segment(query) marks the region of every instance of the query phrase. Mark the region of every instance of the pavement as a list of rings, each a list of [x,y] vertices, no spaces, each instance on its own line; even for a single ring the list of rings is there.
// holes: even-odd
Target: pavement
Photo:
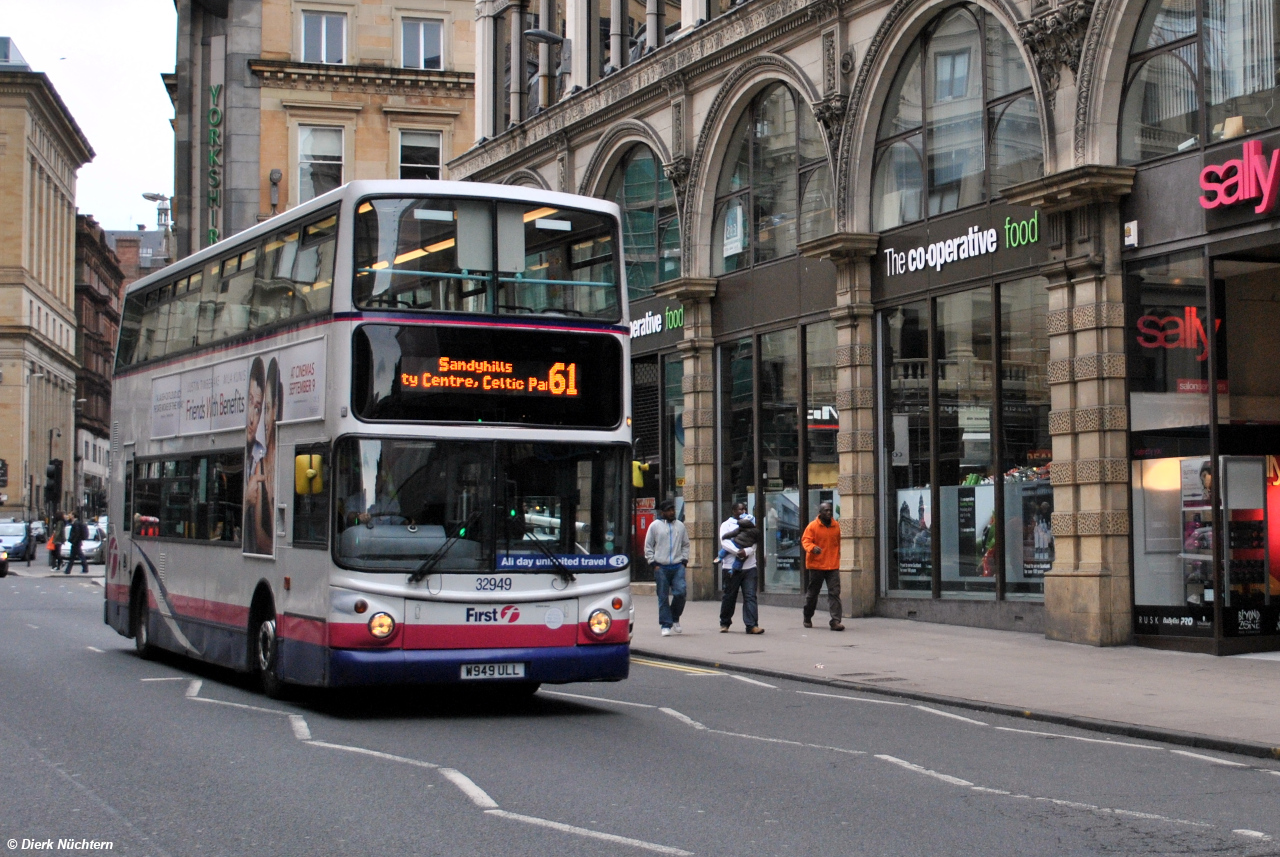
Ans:
[[[636,593],[633,654],[758,675],[797,679],[837,688],[897,696],[1118,734],[1265,758],[1280,758],[1280,652],[1226,657],[1167,651],[1134,646],[1094,647],[1048,640],[1039,635],[874,617],[843,619],[846,632],[829,631],[825,613],[816,615],[813,629],[803,629],[801,609],[760,605],[761,636],[744,634],[740,603],[731,633],[719,633],[719,601],[689,601],[681,619],[682,635],[660,636],[655,596]]]

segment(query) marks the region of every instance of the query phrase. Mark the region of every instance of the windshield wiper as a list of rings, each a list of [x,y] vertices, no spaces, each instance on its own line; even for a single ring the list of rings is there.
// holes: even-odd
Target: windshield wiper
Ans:
[[[408,578],[408,583],[415,583],[419,582],[429,575],[434,568],[453,546],[479,518],[481,510],[477,509],[471,513],[466,520],[459,525],[452,535],[445,539],[439,548],[423,560],[417,568]]]
[[[557,556],[548,549],[541,539],[535,537],[531,540],[543,554],[543,555],[549,559],[554,567],[558,569],[557,574],[564,582],[572,582],[576,580],[576,576],[564,566]]]

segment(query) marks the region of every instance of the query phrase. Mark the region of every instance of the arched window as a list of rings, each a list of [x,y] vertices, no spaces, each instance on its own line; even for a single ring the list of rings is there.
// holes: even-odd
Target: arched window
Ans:
[[[949,9],[932,22],[910,47],[893,82],[878,127],[873,188],[875,229],[884,230],[988,200],[1006,187],[1043,175],[1043,148],[1040,124],[1028,71],[1014,38],[989,12],[968,4]]]
[[[830,233],[834,227],[834,199],[831,173],[821,132],[809,107],[799,103],[796,94],[785,84],[774,84],[754,98],[733,131],[718,181],[712,236],[712,274],[727,273],[795,253],[797,244]]]
[[[1119,162],[1129,164],[1276,127],[1280,122],[1280,0],[1149,0],[1132,43],[1120,124]]]
[[[618,204],[622,211],[623,242],[629,298],[634,300],[651,295],[654,285],[680,276],[680,226],[673,186],[663,173],[662,166],[648,146],[637,144],[627,150],[612,176],[606,192],[606,198]]]

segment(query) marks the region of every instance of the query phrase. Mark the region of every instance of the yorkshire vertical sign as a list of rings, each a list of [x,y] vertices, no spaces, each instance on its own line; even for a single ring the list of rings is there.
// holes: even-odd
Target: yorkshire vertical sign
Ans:
[[[225,105],[226,101],[225,84],[226,36],[215,36],[210,39],[209,50],[209,74],[205,93],[208,105],[204,117],[204,140],[205,158],[201,170],[204,180],[206,220],[206,246],[216,243],[222,235],[223,190],[225,181]]]

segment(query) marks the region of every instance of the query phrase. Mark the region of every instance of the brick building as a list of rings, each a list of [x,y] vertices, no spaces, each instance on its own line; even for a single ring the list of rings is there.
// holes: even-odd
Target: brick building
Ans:
[[[123,273],[119,261],[109,245],[106,233],[91,215],[78,215],[76,223],[76,263],[75,294],[77,322],[76,358],[80,365],[77,371],[74,454],[76,503],[89,515],[106,514],[112,366],[120,319]]]

